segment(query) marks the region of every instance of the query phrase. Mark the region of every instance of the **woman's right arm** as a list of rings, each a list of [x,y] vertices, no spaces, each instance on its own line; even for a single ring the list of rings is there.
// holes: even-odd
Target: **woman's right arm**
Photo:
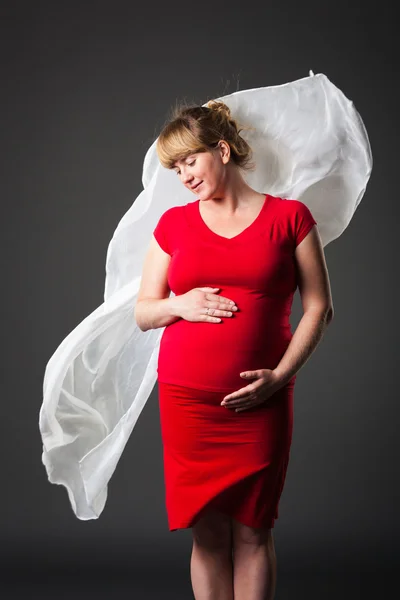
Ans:
[[[142,331],[164,327],[176,321],[181,318],[177,311],[177,296],[170,297],[171,291],[168,284],[167,275],[171,256],[162,250],[153,235],[144,262],[140,287],[134,313],[135,320]]]

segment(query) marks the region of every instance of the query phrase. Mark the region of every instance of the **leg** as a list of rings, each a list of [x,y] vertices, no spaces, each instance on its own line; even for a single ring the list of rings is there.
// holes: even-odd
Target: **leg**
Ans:
[[[276,557],[272,529],[256,529],[248,527],[232,518],[232,539],[234,570],[234,600],[273,600],[276,586]]]
[[[192,527],[193,541],[193,547],[190,566],[193,591],[196,600],[233,600],[233,582],[232,547],[231,518],[213,509],[206,512]]]

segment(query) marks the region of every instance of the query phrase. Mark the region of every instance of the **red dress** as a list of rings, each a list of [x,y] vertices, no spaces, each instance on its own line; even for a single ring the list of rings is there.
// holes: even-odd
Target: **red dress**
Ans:
[[[165,328],[160,344],[158,363],[158,383],[167,513],[170,530],[191,527],[208,507],[214,507],[248,526],[257,527],[273,527],[278,514],[278,505],[286,476],[293,429],[293,396],[296,377],[259,406],[239,412],[219,405],[224,396],[248,385],[253,380],[240,377],[242,371],[276,367],[290,342],[292,334],[289,320],[293,298],[297,285],[294,250],[316,222],[308,208],[301,201],[283,199],[266,194],[262,209],[254,221],[242,232],[229,239],[215,233],[204,223],[199,210],[199,200],[167,210],[161,217],[154,231],[154,235],[162,249],[171,256],[168,274],[168,283],[173,293],[178,296],[196,287],[220,288],[217,293],[234,301],[239,309],[230,317],[222,318],[221,323],[193,322],[180,319]]]

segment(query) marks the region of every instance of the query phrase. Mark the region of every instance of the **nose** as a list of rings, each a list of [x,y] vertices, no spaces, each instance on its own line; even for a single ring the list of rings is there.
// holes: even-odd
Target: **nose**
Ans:
[[[182,171],[182,180],[184,184],[188,184],[189,182],[193,180],[193,176],[190,173]]]

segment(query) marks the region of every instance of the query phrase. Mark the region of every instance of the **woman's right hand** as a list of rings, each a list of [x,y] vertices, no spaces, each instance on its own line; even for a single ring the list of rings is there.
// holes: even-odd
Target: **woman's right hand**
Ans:
[[[206,322],[217,323],[221,322],[221,317],[229,317],[238,310],[233,300],[214,293],[221,288],[199,287],[190,290],[184,294],[176,296],[177,308],[180,317],[191,322]]]

